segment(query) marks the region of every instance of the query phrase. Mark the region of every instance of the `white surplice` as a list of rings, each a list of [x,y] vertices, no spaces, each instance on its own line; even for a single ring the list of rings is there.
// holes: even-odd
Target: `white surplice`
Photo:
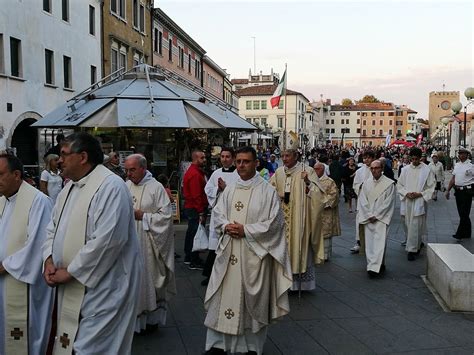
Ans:
[[[169,299],[176,294],[174,255],[174,236],[173,217],[171,203],[164,187],[147,171],[145,177],[136,185],[129,181],[125,182],[131,191],[135,209],[141,209],[144,213],[141,221],[135,220],[144,266],[142,276],[142,284],[139,301],[139,315],[135,328],[136,333],[146,328],[146,324],[155,325],[165,325]],[[134,191],[141,195],[135,199]]]
[[[257,173],[254,178],[244,181],[240,179],[233,185],[225,189],[215,208],[216,228],[221,236],[216,251],[216,259],[210,279],[205,299],[205,306],[207,313],[205,324],[208,328],[206,350],[215,347],[234,352],[243,352],[254,351],[261,355],[266,335],[266,327],[272,322],[288,313],[289,307],[287,291],[292,283],[292,273],[284,231],[284,218],[281,211],[278,195],[272,186],[266,183]],[[243,224],[245,237],[240,239],[235,239],[224,233],[224,227],[235,220]]]
[[[389,225],[393,214],[395,203],[395,186],[392,180],[382,175],[378,180],[373,179],[368,179],[363,185],[360,191],[358,199],[358,212],[356,220],[358,226],[363,225],[365,241],[365,250],[367,262],[367,270],[376,272],[378,273],[383,262]],[[372,223],[368,220],[374,216],[377,220]]]
[[[358,195],[359,195],[361,189],[364,183],[365,182],[372,177],[372,175],[369,167],[365,164],[363,164],[360,168],[356,170],[353,182],[353,189],[357,196]],[[356,225],[356,240],[359,241],[359,228],[357,222]],[[356,218],[357,220],[357,216],[356,214]]]
[[[353,189],[356,194],[359,195],[361,187],[365,181],[366,181],[372,177],[370,169],[367,165],[363,164],[360,168],[356,170],[353,182]]]
[[[210,206],[213,207],[216,205],[218,197],[222,196],[222,192],[218,192],[218,179],[222,178],[226,184],[226,187],[232,185],[239,177],[236,170],[234,170],[231,172],[227,172],[220,168],[213,172],[206,184],[204,191],[205,191]],[[209,228],[209,250],[215,250],[217,246],[219,236],[217,234],[215,230],[213,214],[211,212],[211,216]]]
[[[403,168],[397,183],[397,189],[401,202],[400,207],[400,211],[402,218],[402,223],[406,225],[407,237],[406,251],[411,252],[416,252],[420,249],[420,245],[424,236],[426,235],[426,229],[427,203],[431,198],[435,189],[436,181],[433,173],[426,164],[421,163],[416,167],[412,164]],[[410,192],[419,192],[423,196],[415,199],[407,199],[406,194]]]
[[[23,248],[11,255],[6,256],[7,242],[5,236],[11,228],[10,224],[17,197],[17,193],[7,200],[3,214],[0,220],[0,259],[7,272],[17,280],[29,284],[28,337],[29,355],[45,354],[48,342],[51,324],[51,318],[53,295],[53,289],[47,285],[42,275],[42,262],[41,247],[46,237],[46,227],[50,220],[52,205],[51,199],[39,191],[35,197],[29,213],[27,230],[28,234],[27,241]],[[0,354],[5,354],[5,323],[5,310],[4,277],[0,277]]]
[[[85,294],[81,308],[81,317],[74,345],[75,354],[130,354],[137,311],[137,304],[141,283],[141,275],[142,263],[135,226],[131,195],[123,180],[115,175],[109,175],[92,198],[87,217],[85,243],[68,267],[68,272],[85,287]],[[54,207],[52,220],[47,229],[47,239],[43,246],[43,260],[51,256],[56,267],[62,267],[63,248],[67,222],[74,210],[76,202],[90,175],[74,183],[62,212],[58,210],[58,202]],[[61,201],[61,194],[68,192],[64,188],[57,199]],[[63,301],[58,298],[58,312]],[[58,226],[53,222],[59,219]],[[54,236],[57,227],[56,238]]]

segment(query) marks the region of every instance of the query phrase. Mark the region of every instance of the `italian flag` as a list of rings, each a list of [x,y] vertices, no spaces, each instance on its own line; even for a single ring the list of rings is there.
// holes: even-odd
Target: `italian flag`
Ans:
[[[280,100],[283,95],[285,95],[286,89],[286,68],[285,71],[271,99],[270,100],[271,106],[272,108],[277,107],[279,106]]]

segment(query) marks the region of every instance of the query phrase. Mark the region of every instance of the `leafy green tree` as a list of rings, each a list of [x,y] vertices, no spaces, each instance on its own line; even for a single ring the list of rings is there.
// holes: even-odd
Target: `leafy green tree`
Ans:
[[[379,103],[380,101],[373,95],[365,95],[362,99],[357,102],[361,103]]]
[[[346,106],[348,106],[353,105],[353,101],[352,100],[348,98],[345,98],[341,101],[341,105]]]

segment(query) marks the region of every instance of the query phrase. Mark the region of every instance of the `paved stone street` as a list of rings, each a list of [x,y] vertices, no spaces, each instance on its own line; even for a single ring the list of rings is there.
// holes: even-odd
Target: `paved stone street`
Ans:
[[[290,295],[291,310],[288,316],[270,327],[265,348],[265,355],[282,354],[353,354],[386,353],[431,354],[474,354],[474,314],[450,313],[444,312],[419,276],[426,273],[426,248],[415,262],[409,262],[406,258],[406,253],[400,243],[403,239],[403,231],[400,223],[398,199],[389,235],[386,263],[387,270],[384,278],[373,280],[367,277],[364,257],[350,254],[348,249],[354,245],[355,214],[349,214],[347,205],[341,200],[340,212],[343,236],[334,238],[332,260],[317,269],[317,290],[304,293],[300,303],[296,295]],[[206,330],[203,324],[204,318],[203,299],[206,288],[200,285],[202,278],[200,271],[190,271],[180,258],[176,264],[178,294],[171,302],[167,326],[149,335],[135,337],[133,354],[201,354],[204,350]],[[438,201],[429,203],[428,242],[443,243],[457,243],[451,236],[455,231],[458,221],[454,197],[448,201],[439,193]],[[176,227],[177,252],[182,255],[184,233],[187,225],[183,224]],[[473,239],[461,242],[469,251],[474,252]],[[471,211],[471,220],[474,220],[474,211]]]

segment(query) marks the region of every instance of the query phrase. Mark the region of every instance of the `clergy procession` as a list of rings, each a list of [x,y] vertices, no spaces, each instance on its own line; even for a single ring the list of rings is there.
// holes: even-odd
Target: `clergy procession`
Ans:
[[[310,163],[297,146],[281,151],[281,167],[273,156],[269,159],[261,158],[253,147],[244,146],[236,149],[225,147],[219,152],[220,167],[208,176],[206,170],[206,152],[199,150],[192,151],[190,165],[182,179],[187,227],[184,243],[184,263],[191,272],[202,271],[204,323],[206,334],[202,341],[204,354],[263,354],[270,326],[278,321],[284,330],[286,316],[291,316],[291,298],[300,304],[308,294],[319,289],[318,268],[333,261],[333,239],[342,236],[341,217],[346,219],[342,197],[347,201],[355,199],[355,224],[350,229],[354,247],[345,249],[345,253],[366,261],[367,280],[381,279],[390,265],[386,265],[387,247],[392,220],[398,204],[408,268],[417,259],[427,243],[428,201],[437,199],[437,191],[444,191],[444,172],[435,153],[429,165],[422,161],[422,149],[415,147],[409,151],[409,160],[395,181],[392,167],[384,157],[377,159],[374,150],[360,151],[361,163],[358,167],[353,156],[341,167],[341,184],[332,164],[329,170],[325,156],[319,155]],[[167,186],[159,182],[148,169],[149,163],[142,154],[130,154],[120,168],[116,153],[108,155],[115,163],[104,164],[104,155],[99,141],[87,133],[74,133],[61,141],[55,165],[50,165],[64,180],[64,185],[54,199],[25,182],[22,162],[12,154],[0,155],[0,254],[0,354],[131,354],[134,339],[156,336],[170,323],[170,305],[180,292],[176,279],[175,264],[182,257],[175,252],[176,231],[173,220],[173,197]],[[453,188],[461,222],[454,237],[458,240],[471,237],[470,212],[474,171],[466,149],[459,149],[460,160],[447,187],[446,199]],[[264,175],[260,172],[268,159],[268,166]]]

